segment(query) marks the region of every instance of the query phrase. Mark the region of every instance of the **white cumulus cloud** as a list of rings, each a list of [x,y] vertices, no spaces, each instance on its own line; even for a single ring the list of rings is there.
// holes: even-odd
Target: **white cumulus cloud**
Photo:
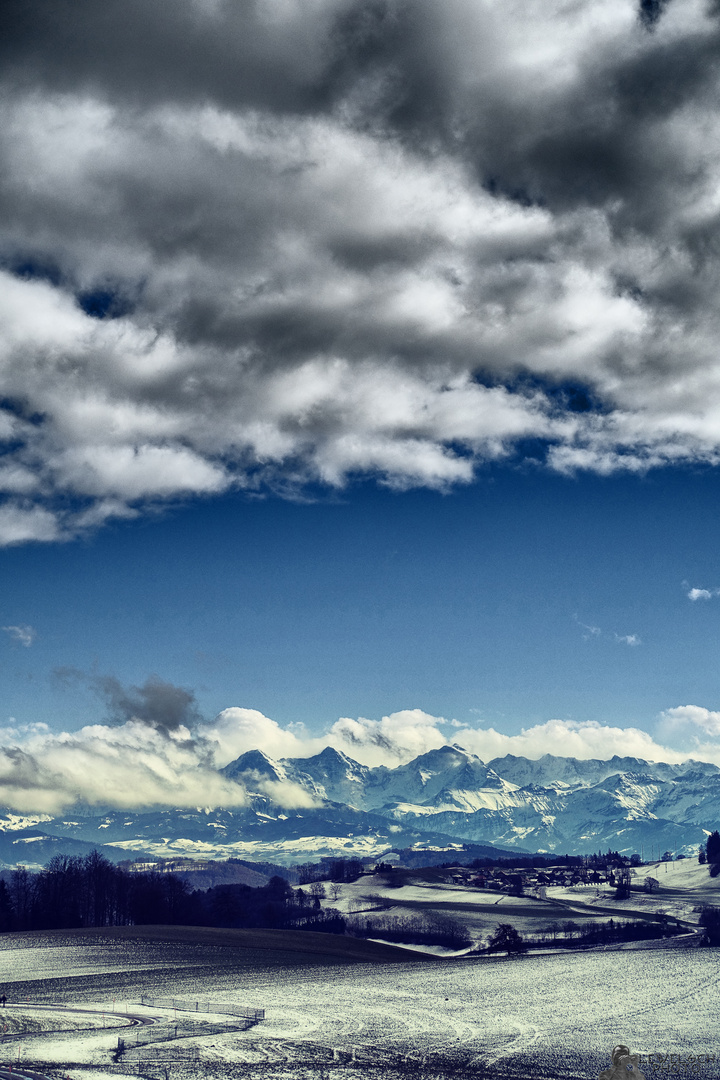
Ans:
[[[703,600],[709,600],[716,596],[720,595],[720,589],[715,588],[711,589],[692,587],[687,594],[688,598],[692,601]]]
[[[256,710],[237,707],[231,707],[222,711],[203,731],[203,736],[213,746],[215,762],[222,767],[249,750],[260,749],[271,758],[309,756],[321,750],[326,743],[306,737],[304,731],[299,736],[293,729],[283,728],[275,721]]]
[[[264,717],[248,722],[242,715],[249,712],[256,718],[262,717],[249,710],[229,709],[220,714],[226,747],[219,759],[223,765],[231,744],[240,753],[258,747],[272,757],[306,757],[318,753],[325,745],[331,745],[363,764],[396,766],[450,742],[457,743],[487,761],[495,757],[510,754],[536,759],[547,753],[561,756],[608,759],[614,755],[638,757],[653,761],[679,762],[691,755],[720,763],[720,744],[694,745],[692,755],[638,728],[608,725],[595,721],[576,721],[556,719],[528,727],[513,735],[502,733],[491,727],[476,727],[435,716],[419,709],[402,710],[377,720],[341,718],[322,736],[291,732]],[[241,736],[237,742],[229,738],[236,716],[240,723]],[[204,734],[211,740],[216,738],[214,721]],[[673,734],[662,726],[661,734]]]
[[[553,719],[509,735],[489,727],[476,727],[444,719],[418,709],[399,710],[378,720],[341,718],[323,735],[312,735],[299,725],[285,728],[255,709],[228,708],[212,721],[195,720],[192,729],[181,721],[180,714],[193,717],[193,701],[187,691],[151,679],[142,687],[124,691],[114,680],[106,692],[117,719],[128,716],[135,705],[141,714],[118,722],[89,725],[75,732],[52,733],[44,724],[8,725],[0,731],[0,803],[20,812],[60,813],[78,801],[97,807],[136,808],[214,806],[245,806],[249,795],[245,787],[222,776],[217,770],[246,751],[259,749],[273,759],[312,756],[329,744],[363,764],[394,767],[452,741],[486,761],[509,754],[535,759],[547,754],[585,759],[633,756],[652,761],[680,762],[692,757],[720,764],[720,712],[690,705],[668,709],[661,718],[656,737],[636,727]],[[250,786],[283,808],[311,808],[317,800],[292,783],[258,777]]]
[[[311,5],[176,1],[170,21],[163,0],[76,1],[60,20],[43,0],[4,6],[0,53],[1,218],[0,237],[0,544],[55,541],[174,498],[251,489],[294,491],[311,482],[338,488],[366,475],[397,489],[418,485],[441,489],[471,481],[479,464],[521,454],[528,439],[552,469],[607,473],[720,461],[719,245],[720,75],[716,61],[717,20],[711,6],[684,0],[640,8],[629,0],[529,2],[318,0]]]
[[[663,718],[667,731],[689,731],[698,730],[704,734],[713,737],[720,736],[720,711],[713,711],[701,706],[691,705],[686,705],[668,709],[663,714]]]

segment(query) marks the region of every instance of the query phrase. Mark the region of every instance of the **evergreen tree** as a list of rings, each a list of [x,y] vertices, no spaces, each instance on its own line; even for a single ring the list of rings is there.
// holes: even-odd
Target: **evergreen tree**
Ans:
[[[711,866],[720,864],[720,833],[716,830],[708,836],[706,847],[707,861]]]

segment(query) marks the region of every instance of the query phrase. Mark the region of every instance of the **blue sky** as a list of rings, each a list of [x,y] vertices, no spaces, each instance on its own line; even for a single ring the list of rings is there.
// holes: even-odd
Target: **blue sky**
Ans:
[[[277,754],[312,754],[325,740],[367,761],[401,760],[453,738],[486,759],[500,753],[720,757],[717,651],[720,586],[716,532],[720,455],[719,12],[704,0],[482,0],[246,0],[177,0],[169,23],[164,0],[76,0],[69,12],[40,0],[0,8],[0,626],[0,801],[29,809],[108,797],[123,801],[134,774],[111,778],[120,755],[145,772],[137,800],[195,800],[203,783],[226,799],[208,769],[255,745]]]
[[[113,675],[125,685],[140,685],[151,675],[192,689],[206,718],[232,705],[258,709],[284,725],[301,721],[313,732],[325,731],[340,715],[375,717],[406,708],[510,732],[553,718],[652,728],[661,710],[690,703],[714,707],[720,695],[717,666],[720,599],[688,599],[691,587],[715,588],[720,579],[714,521],[720,490],[713,470],[668,470],[644,477],[568,478],[508,465],[482,471],[476,483],[444,495],[425,491],[393,493],[368,484],[351,487],[340,496],[307,502],[229,496],[179,507],[142,521],[112,526],[78,542],[5,548],[0,555],[3,625],[34,628],[31,646],[6,631],[0,673],[5,711],[21,724],[41,720],[57,730],[95,721],[104,715],[103,698],[92,685],[97,676]]]

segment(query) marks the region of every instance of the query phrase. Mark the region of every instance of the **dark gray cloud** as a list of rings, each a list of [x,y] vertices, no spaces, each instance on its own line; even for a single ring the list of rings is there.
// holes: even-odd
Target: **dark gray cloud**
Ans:
[[[31,0],[27,3],[4,5],[0,22],[0,60],[8,78],[22,86],[40,84],[49,91],[74,93],[79,90],[143,108],[150,103],[204,103],[210,101],[232,108],[247,107],[302,111],[316,99],[326,61],[324,51],[326,35],[340,5],[280,3],[274,12],[273,5],[253,0],[185,0],[177,5],[171,19],[163,0],[108,0],[100,6],[89,0],[61,0],[56,4]]]
[[[164,681],[155,676],[150,676],[142,686],[124,687],[115,676],[101,676],[92,679],[92,686],[99,692],[106,702],[112,721],[117,724],[124,724],[131,721],[141,722],[153,728],[161,734],[177,733],[181,728],[191,729],[201,720],[195,697],[191,690]]]
[[[178,0],[171,20],[161,0],[29,2],[0,9],[0,371],[0,543],[59,539],[170,498],[270,485],[285,492],[310,481],[340,487],[361,474],[397,487],[468,483],[478,462],[510,456],[525,438],[544,440],[551,468],[636,471],[683,462],[718,462],[720,444],[720,369],[717,362],[720,214],[717,193],[720,18],[705,2],[473,0]],[[580,392],[589,407],[571,407]]]
[[[19,746],[5,746],[0,751],[0,787],[10,786],[14,789],[25,792],[34,790],[37,785],[38,763],[34,756]]]
[[[169,736],[193,731],[202,721],[193,690],[162,680],[156,675],[150,675],[141,686],[126,686],[115,676],[86,672],[74,667],[63,666],[53,669],[52,679],[60,689],[73,689],[79,686],[87,686],[104,701],[110,721],[114,724],[139,723],[154,728],[159,734]]]
[[[638,13],[640,20],[648,29],[652,29],[659,20],[666,6],[668,0],[640,0],[639,5]]]

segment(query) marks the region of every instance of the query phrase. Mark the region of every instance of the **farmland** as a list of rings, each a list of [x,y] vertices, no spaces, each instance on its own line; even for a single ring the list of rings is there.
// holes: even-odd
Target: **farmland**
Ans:
[[[141,995],[166,995],[181,999],[231,1002],[266,1011],[266,1020],[247,1031],[204,1034],[201,1024],[183,1031],[184,1038],[165,1044],[175,1080],[261,1075],[267,1078],[385,1076],[499,1075],[518,1077],[595,1076],[607,1065],[609,1050],[621,1040],[641,1054],[720,1055],[715,1016],[720,971],[715,950],[646,949],[506,958],[400,961],[382,954],[312,951],[313,941],[299,951],[296,939],[228,933],[213,941],[203,932],[145,928],[142,934],[128,932],[40,934],[4,938],[0,952],[0,970],[10,1002],[5,1015],[14,1028],[31,1028],[22,1044],[7,1042],[5,1061],[45,1062],[47,1074],[92,1080],[119,1074],[111,1059],[124,1013],[144,1013],[170,1031],[178,1013],[139,1005]],[[50,1033],[69,1026],[67,1015],[32,1008],[34,1002],[97,1009],[111,1030],[100,1030],[96,1016],[89,1032]],[[717,1064],[709,1061],[698,1075],[716,1076]],[[164,1075],[146,1063],[142,1075]],[[210,1015],[202,1021],[221,1023],[226,1017]],[[199,1054],[190,1064],[178,1052]],[[137,1061],[139,1055],[129,1051],[125,1061]]]
[[[716,1019],[720,966],[717,950],[698,948],[693,934],[659,942],[573,952],[549,950],[519,958],[473,953],[457,956],[425,954],[370,941],[307,932],[166,927],[119,927],[103,929],[6,934],[0,937],[0,983],[8,998],[1,1061],[34,1064],[49,1077],[93,1080],[129,1074],[178,1080],[211,1080],[261,1076],[267,1080],[339,1080],[501,1076],[509,1079],[594,1077],[609,1064],[610,1049],[621,1041],[643,1056],[645,1076],[662,1075],[656,1055],[675,1055],[675,1063],[701,1077],[717,1076],[720,1056]],[[381,907],[388,916],[419,912],[425,920],[455,918],[480,937],[503,920],[531,936],[541,924],[594,911],[600,921],[621,908],[600,890],[559,889],[544,901],[478,891],[422,873],[391,889],[370,876],[342,887],[332,903],[358,914]],[[635,893],[621,907],[649,920],[664,906],[691,924],[699,903],[717,897],[717,883],[694,864],[661,870],[668,882],[651,894]],[[221,1005],[265,1010],[265,1020],[242,1031]],[[177,1009],[141,1004],[141,997],[176,999]],[[210,1012],[193,1014],[179,1006],[209,1003]],[[126,1026],[133,1016],[146,1022],[140,1033]],[[115,1060],[119,1037],[126,1039],[125,1053]]]
[[[428,926],[450,919],[461,925],[475,945],[487,939],[499,923],[510,923],[532,944],[549,927],[569,923],[597,925],[620,919],[652,924],[662,917],[690,932],[697,927],[700,907],[707,904],[720,905],[720,878],[711,879],[706,868],[689,859],[673,863],[650,864],[634,869],[630,896],[622,900],[615,899],[615,889],[605,883],[549,886],[540,900],[529,884],[522,896],[479,888],[473,885],[476,875],[472,870],[458,868],[444,869],[436,868],[418,872],[398,870],[392,873],[365,876],[353,884],[343,884],[325,904],[337,908],[352,921],[377,920],[386,925],[397,919],[413,916]],[[652,893],[643,888],[646,877],[653,877],[658,884]]]

